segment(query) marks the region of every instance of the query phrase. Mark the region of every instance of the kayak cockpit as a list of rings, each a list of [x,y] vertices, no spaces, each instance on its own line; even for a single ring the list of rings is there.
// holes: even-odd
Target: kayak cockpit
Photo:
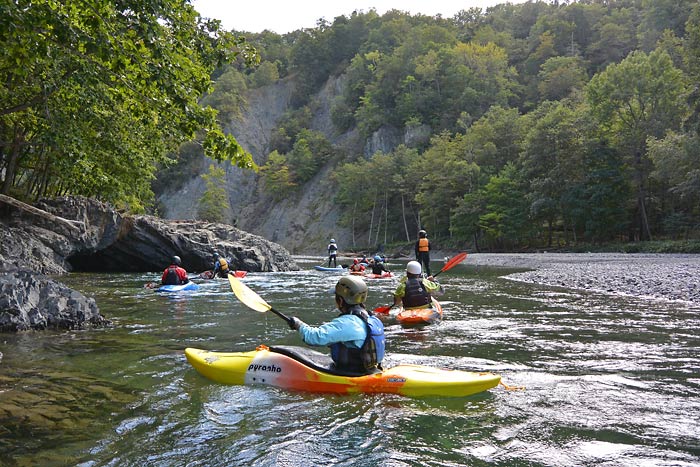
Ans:
[[[369,373],[354,372],[341,369],[338,369],[330,356],[326,354],[305,347],[295,346],[273,346],[269,348],[270,352],[279,353],[299,362],[313,369],[321,372],[339,376],[350,376],[350,377],[365,376],[371,374],[381,373],[381,370],[377,369]]]

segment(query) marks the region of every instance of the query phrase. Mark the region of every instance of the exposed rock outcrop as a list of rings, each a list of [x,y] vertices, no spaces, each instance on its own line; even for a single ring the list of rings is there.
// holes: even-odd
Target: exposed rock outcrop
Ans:
[[[196,221],[167,221],[151,216],[123,216],[108,205],[92,199],[71,197],[42,201],[35,206],[50,216],[37,216],[33,212],[5,205],[1,216],[0,259],[3,270],[25,270],[47,274],[60,274],[71,271],[142,272],[160,271],[168,265],[173,255],[180,255],[185,268],[193,272],[211,269],[214,251],[232,259],[232,267],[249,271],[282,271],[299,269],[290,254],[282,247],[261,237],[247,233],[232,226]],[[79,227],[56,222],[51,216],[72,220]]]
[[[94,299],[86,297],[80,293],[44,276],[27,272],[15,272],[11,273],[0,273],[0,332],[11,332],[31,330],[56,329],[73,329],[108,325],[111,322],[101,315]]]

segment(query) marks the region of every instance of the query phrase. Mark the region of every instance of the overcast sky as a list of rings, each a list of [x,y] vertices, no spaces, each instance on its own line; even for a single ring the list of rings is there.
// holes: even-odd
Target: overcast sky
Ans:
[[[450,18],[459,11],[475,7],[483,8],[504,3],[521,3],[527,0],[460,0],[352,0],[348,1],[334,0],[247,0],[240,1],[230,0],[193,0],[193,5],[202,16],[221,20],[225,29],[252,32],[260,32],[266,29],[281,34],[287,33],[298,29],[315,27],[318,19],[323,18],[332,23],[335,17],[343,15],[348,16],[355,10],[365,12],[373,8],[381,15],[387,11],[393,9],[432,16],[439,14],[446,18]]]

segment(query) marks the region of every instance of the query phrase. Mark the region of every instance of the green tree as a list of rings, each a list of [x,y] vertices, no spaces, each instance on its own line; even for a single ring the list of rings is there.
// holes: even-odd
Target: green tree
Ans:
[[[194,139],[197,132],[201,132],[206,153],[217,160],[228,160],[242,167],[253,167],[252,159],[231,136],[224,135],[217,123],[215,110],[199,105],[198,100],[210,88],[210,73],[242,52],[251,62],[255,59],[243,40],[221,30],[218,21],[204,21],[189,3],[166,1],[146,5],[138,1],[77,0],[70,2],[23,1],[4,2],[0,10],[0,119],[0,172],[3,176],[0,192],[38,196],[64,194],[79,194],[96,197],[139,210],[150,195],[149,185],[158,164],[167,162],[167,154],[176,150],[180,143]]]
[[[211,163],[208,174],[201,175],[206,184],[206,189],[199,200],[198,209],[198,215],[199,219],[211,222],[224,222],[226,215],[230,210],[230,205],[228,201],[225,186],[225,170]]]
[[[593,77],[587,87],[587,98],[594,116],[601,125],[604,133],[616,148],[627,156],[627,160],[633,172],[633,179],[637,200],[637,215],[641,238],[650,240],[652,236],[647,209],[647,181],[651,166],[647,153],[646,141],[650,137],[661,137],[666,131],[679,128],[682,121],[688,113],[688,108],[685,98],[687,94],[686,82],[681,71],[674,67],[668,53],[657,50],[648,55],[643,52],[634,52],[618,64],[609,66],[605,71]]]
[[[280,154],[276,150],[268,155],[268,161],[261,167],[259,171],[262,178],[265,191],[271,195],[275,200],[281,200],[291,192],[297,185],[294,181],[289,169],[285,156]]]
[[[484,187],[481,196],[485,205],[484,212],[479,218],[479,228],[484,232],[486,241],[497,249],[510,248],[521,245],[526,245],[529,238],[529,210],[525,186],[520,178],[518,169],[512,164],[508,164],[500,174],[492,177]]]

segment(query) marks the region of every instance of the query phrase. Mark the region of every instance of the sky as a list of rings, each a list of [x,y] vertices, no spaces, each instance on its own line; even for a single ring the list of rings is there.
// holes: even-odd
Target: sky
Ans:
[[[257,33],[266,29],[281,34],[304,28],[314,28],[321,17],[332,23],[335,17],[343,15],[348,16],[355,10],[365,12],[374,8],[380,15],[392,9],[406,11],[412,14],[422,14],[432,16],[439,14],[446,19],[454,16],[458,11],[476,7],[484,9],[489,6],[505,3],[521,3],[527,0],[353,0],[349,1],[335,0],[237,0],[193,0],[192,3],[197,11],[204,17],[222,20],[223,29]]]

